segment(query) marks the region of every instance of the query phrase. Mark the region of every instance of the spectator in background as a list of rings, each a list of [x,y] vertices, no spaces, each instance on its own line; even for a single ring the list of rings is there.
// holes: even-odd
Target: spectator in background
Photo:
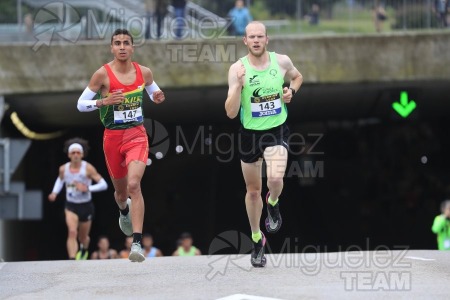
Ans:
[[[176,19],[175,38],[180,40],[183,36],[185,24],[185,10],[187,1],[185,0],[172,0],[172,5],[174,9],[175,21]]]
[[[157,0],[156,3],[156,7],[155,12],[156,16],[157,32],[157,39],[160,39],[162,34],[162,27],[164,20],[164,19],[167,14],[168,10],[168,0]]]
[[[98,250],[92,253],[91,258],[92,259],[114,259],[119,258],[119,256],[116,250],[110,248],[110,244],[109,240],[107,236],[101,235],[103,236],[99,236],[97,245],[98,249]]]
[[[20,40],[33,41],[37,40],[36,39],[34,35],[34,19],[32,14],[28,13],[23,16],[21,31],[20,37],[19,35]]]
[[[27,38],[29,38],[33,36],[34,30],[34,23],[33,16],[29,13],[28,13],[24,15],[23,21],[25,28],[25,34]]]
[[[128,259],[130,251],[131,251],[131,246],[133,241],[133,237],[129,236],[131,237],[126,237],[124,245],[125,245],[125,249],[121,250],[119,254],[120,258],[124,258]]]
[[[435,217],[434,222],[432,226],[432,232],[437,235],[438,249],[441,250],[450,250],[450,200],[444,200],[441,205],[441,214]]]
[[[319,18],[320,8],[318,4],[316,3],[314,3],[311,8],[311,12],[308,15],[308,21],[310,25],[318,25],[319,23]]]
[[[240,36],[244,36],[245,34],[245,29],[248,24],[248,23],[252,21],[252,17],[249,10],[244,5],[244,1],[242,0],[237,0],[235,3],[235,7],[230,10],[228,14],[228,16],[231,20],[231,31],[232,35]]]
[[[151,39],[152,35],[151,34],[151,25],[153,18],[153,17],[155,10],[155,4],[154,0],[145,0],[145,17],[144,15],[145,21],[145,39]]]
[[[373,8],[373,18],[376,31],[377,32],[381,32],[383,29],[383,24],[387,18],[387,15],[385,10],[383,6],[382,5],[377,3],[378,2],[377,0]]]
[[[186,232],[182,234],[181,235],[179,239],[179,244],[177,250],[171,255],[176,256],[192,256],[201,255],[201,253],[199,249],[194,246],[193,245],[193,239],[191,234],[187,232]]]
[[[438,21],[439,28],[440,27],[446,28],[448,24],[447,21],[447,16],[449,1],[447,0],[435,0],[434,3],[434,8]]]
[[[146,232],[143,236],[142,242],[143,244],[144,254],[146,258],[160,257],[163,256],[161,250],[153,246],[153,238],[151,234],[147,233]]]

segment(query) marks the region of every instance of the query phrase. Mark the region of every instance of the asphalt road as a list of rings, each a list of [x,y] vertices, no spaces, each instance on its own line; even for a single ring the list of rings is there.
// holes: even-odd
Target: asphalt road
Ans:
[[[450,291],[450,252],[424,250],[398,251],[363,251],[309,254],[277,254],[267,255],[267,267],[255,269],[250,266],[249,255],[220,255],[192,257],[167,257],[148,259],[142,263],[132,263],[127,260],[77,261],[54,261],[12,262],[0,263],[0,299],[178,299],[268,300],[273,299],[423,299],[449,299]]]

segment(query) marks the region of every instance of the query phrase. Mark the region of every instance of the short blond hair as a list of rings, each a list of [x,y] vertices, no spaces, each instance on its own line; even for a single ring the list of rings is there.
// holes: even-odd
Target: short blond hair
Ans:
[[[247,36],[247,30],[250,25],[262,25],[264,29],[266,37],[267,35],[267,31],[266,27],[262,22],[258,21],[252,21],[248,23],[245,29],[245,36]]]

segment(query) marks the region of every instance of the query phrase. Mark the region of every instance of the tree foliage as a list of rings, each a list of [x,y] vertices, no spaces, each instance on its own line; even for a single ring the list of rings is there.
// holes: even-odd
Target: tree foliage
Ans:
[[[17,22],[17,0],[4,0],[0,1],[0,23],[13,23]]]
[[[17,23],[17,17],[18,19],[17,12],[17,0],[1,0],[0,3],[0,23]],[[33,12],[32,11],[28,6],[24,5],[22,5],[22,17],[27,13]]]

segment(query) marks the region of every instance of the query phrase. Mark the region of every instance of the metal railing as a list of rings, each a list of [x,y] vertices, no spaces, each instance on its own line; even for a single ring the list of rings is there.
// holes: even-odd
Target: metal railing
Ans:
[[[366,33],[413,30],[431,30],[447,28],[450,23],[450,18],[447,13],[440,13],[441,8],[436,5],[436,0],[344,0],[340,1],[322,0],[315,19],[312,8],[305,5],[311,1],[297,0],[293,10],[288,10],[294,2],[290,0],[278,0],[277,5],[281,8],[287,7],[284,11],[271,13],[269,20],[261,20],[266,24],[271,35],[298,34],[331,34]],[[150,21],[152,30],[156,27],[155,18],[146,16],[145,7],[143,0],[102,0],[98,1],[84,0],[61,0],[57,1],[43,0],[16,0],[35,9],[34,15],[35,19],[41,11],[51,3],[56,6],[60,5],[56,10],[65,16],[71,17],[74,24],[65,30],[64,25],[47,22],[41,27],[39,32],[27,28],[25,20],[18,15],[18,23],[12,24],[2,24],[0,19],[0,42],[4,43],[16,41],[34,41],[39,40],[38,35],[44,30],[55,28],[52,40],[68,40],[72,42],[79,39],[107,39],[115,28],[127,25],[129,20],[135,20],[134,25],[141,23],[141,27],[133,31],[138,36],[143,37],[145,28]],[[193,33],[199,30],[205,20],[212,22],[219,27],[226,26],[227,20],[189,0],[186,9],[186,21],[188,25],[185,30]],[[173,18],[173,8],[169,6],[169,13],[164,20],[164,31],[169,32],[174,25]],[[378,3],[386,17],[378,18],[373,6]],[[68,8],[73,8],[73,12],[69,13],[61,7],[61,3],[67,4]],[[188,34],[187,36],[201,38],[199,34]],[[89,10],[98,12],[89,14]],[[94,14],[97,19],[92,20]],[[87,19],[92,22],[86,24]],[[445,12],[450,11],[449,6]],[[171,38],[166,35],[164,38]],[[113,11],[115,15],[111,17]]]
[[[33,19],[34,23],[27,26],[27,22],[18,14],[16,24],[2,24],[0,19],[0,42],[29,41],[40,42],[44,38],[44,43],[48,43],[46,35],[52,33],[51,40],[56,41],[63,40],[71,42],[82,39],[108,39],[113,31],[117,28],[126,28],[132,31],[133,35],[144,40],[145,30],[150,27],[153,31],[151,35],[155,37],[156,15],[147,12],[143,0],[102,0],[98,1],[86,0],[61,0],[57,1],[45,0],[16,0],[22,4],[26,4],[34,9]],[[198,5],[188,1],[186,7],[186,21],[187,25],[184,29],[187,37],[197,37],[202,35],[194,34],[202,24],[213,23],[219,28],[226,27],[227,20],[222,18]],[[166,39],[171,37],[168,33],[175,24],[173,7],[169,5],[167,14],[163,24]]]

